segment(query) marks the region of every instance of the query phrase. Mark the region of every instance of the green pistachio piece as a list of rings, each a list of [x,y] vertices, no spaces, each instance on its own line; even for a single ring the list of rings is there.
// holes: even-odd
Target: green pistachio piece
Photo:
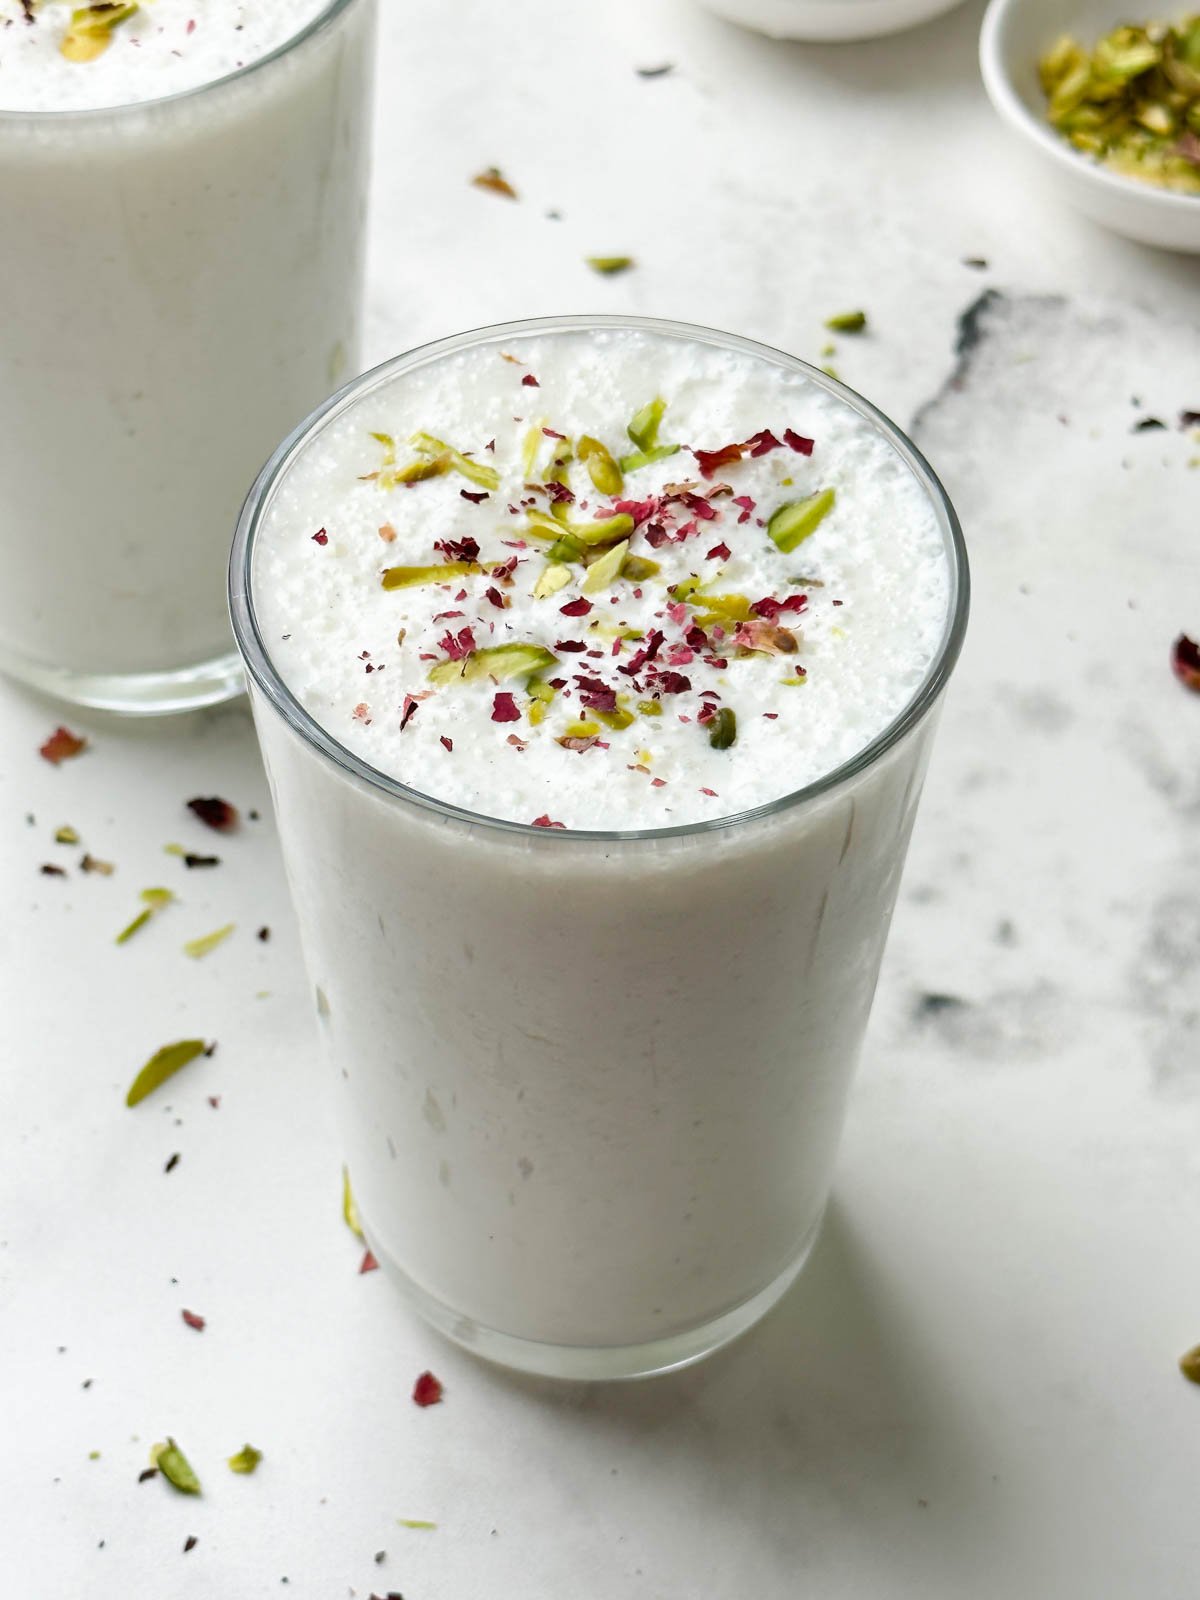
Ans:
[[[80,841],[80,837],[77,831],[71,826],[62,826],[55,831],[54,838],[56,843],[67,845],[77,845]]]
[[[702,579],[694,575],[690,575],[670,586],[669,591],[674,601],[681,602],[689,600],[702,586]]]
[[[483,571],[479,563],[466,561],[453,561],[436,565],[422,566],[398,566],[385,569],[381,578],[381,587],[386,590],[394,590],[429,583],[434,583]]]
[[[570,582],[571,574],[569,567],[561,563],[552,561],[543,570],[534,586],[532,593],[534,598],[539,599],[548,598],[562,589]]]
[[[636,555],[626,557],[622,575],[632,582],[637,583],[656,575],[661,572],[661,567],[658,562]]]
[[[532,480],[538,455],[545,439],[541,423],[530,426],[525,436],[522,448],[522,476],[525,481]]]
[[[629,542],[627,538],[609,549],[588,567],[581,589],[584,594],[595,594],[607,589],[621,575],[622,565],[628,553]]]
[[[590,436],[583,435],[578,442],[578,454],[580,461],[584,463],[593,484],[599,492],[611,497],[620,494],[624,486],[622,471],[614,458],[602,442]]]
[[[194,959],[201,959],[223,943],[235,930],[236,924],[230,923],[208,934],[186,942],[182,947],[185,954]]]
[[[1179,1363],[1180,1370],[1189,1381],[1196,1384],[1200,1384],[1200,1344],[1187,1352],[1180,1358]]]
[[[638,711],[641,716],[658,717],[662,715],[662,706],[660,702],[651,700],[638,701]]]
[[[407,1529],[419,1531],[435,1531],[439,1525],[435,1522],[421,1519],[397,1518],[397,1524]]]
[[[68,29],[60,46],[61,54],[74,63],[85,63],[94,60],[106,51],[111,43],[113,30],[136,13],[140,7],[135,3],[123,4],[109,3],[94,4],[73,10]]]
[[[547,705],[552,703],[558,692],[550,683],[539,680],[532,680],[526,684],[526,690],[532,699]]]
[[[159,1469],[167,1481],[179,1492],[194,1495],[201,1494],[200,1481],[187,1459],[173,1438],[169,1437],[165,1444],[156,1445],[151,1452],[151,1464]]]
[[[587,720],[577,720],[568,724],[564,731],[563,737],[572,738],[589,738],[597,736],[601,730],[598,722]]]
[[[660,395],[646,404],[637,411],[627,427],[627,436],[640,451],[649,451],[656,445],[661,422],[666,409],[666,401]]]
[[[536,671],[545,671],[557,664],[558,658],[549,650],[541,646],[513,643],[474,651],[462,660],[441,662],[435,665],[428,675],[429,681],[439,685],[457,682],[477,682],[491,677],[500,682],[527,676]]]
[[[248,1443],[243,1446],[241,1451],[228,1458],[228,1465],[233,1472],[244,1475],[253,1473],[263,1458],[263,1453]]]
[[[419,454],[428,458],[447,457],[451,468],[479,486],[492,491],[499,486],[500,476],[497,470],[474,460],[440,440],[424,432],[419,432],[410,437],[409,444]]]
[[[591,714],[611,729],[620,730],[629,726],[636,720],[633,713],[623,708],[619,708],[612,712],[597,710],[593,710]]]
[[[158,1088],[179,1070],[205,1052],[207,1047],[203,1040],[186,1040],[165,1046],[158,1050],[142,1068],[127,1092],[126,1105],[132,1108]]]
[[[724,750],[729,748],[736,742],[737,734],[736,716],[733,710],[723,706],[707,724],[710,745],[717,750]]]
[[[359,1240],[363,1240],[364,1236],[355,1200],[352,1191],[348,1167],[343,1165],[343,1187],[342,1202],[343,1218],[347,1226]]]
[[[116,936],[115,944],[124,945],[138,931],[149,922],[156,912],[173,901],[175,897],[172,890],[164,888],[149,888],[141,891],[140,897],[145,908]]]
[[[587,256],[584,261],[596,272],[603,275],[614,275],[625,271],[635,265],[634,258],[627,256]]]
[[[619,513],[607,518],[587,522],[559,521],[543,512],[531,509],[527,514],[527,531],[537,538],[558,540],[568,535],[584,546],[607,545],[632,533],[634,526],[633,518],[628,513]]]
[[[577,564],[583,561],[586,548],[579,539],[568,533],[561,533],[547,553],[549,558],[553,562],[567,564]]]
[[[836,503],[836,491],[832,488],[826,488],[801,500],[787,503],[777,509],[769,519],[767,527],[768,534],[781,553],[790,553],[817,529]]]
[[[867,315],[862,309],[833,315],[826,319],[824,325],[829,331],[847,334],[863,332],[867,325]]]
[[[682,446],[676,444],[655,446],[623,456],[619,460],[620,470],[627,475],[643,467],[668,458],[677,453]]]
[[[697,615],[697,621],[701,627],[706,627],[715,622],[745,622],[753,615],[749,598],[739,594],[711,594],[699,589],[693,593],[690,603],[699,611],[703,607],[703,615]]]

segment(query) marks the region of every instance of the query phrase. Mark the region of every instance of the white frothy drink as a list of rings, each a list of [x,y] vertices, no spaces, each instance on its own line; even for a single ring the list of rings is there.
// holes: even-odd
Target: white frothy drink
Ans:
[[[301,0],[297,3],[172,0],[82,9],[53,0],[0,0],[0,214],[0,278],[10,286],[10,312],[0,325],[0,539],[6,574],[0,601],[0,666],[68,698],[129,709],[157,709],[218,697],[235,687],[220,573],[238,506],[266,450],[356,363],[359,333],[373,0]]]
[[[932,731],[931,710],[960,632],[965,573],[936,488],[879,420],[783,357],[690,329],[531,326],[458,343],[362,384],[292,450],[257,515],[248,575],[258,639],[252,642],[235,552],[235,610],[257,685],[255,706],[323,1027],[343,1079],[350,1169],[372,1246],[442,1327],[504,1361],[583,1376],[657,1368],[704,1352],[760,1315],[802,1263],[819,1222]]]

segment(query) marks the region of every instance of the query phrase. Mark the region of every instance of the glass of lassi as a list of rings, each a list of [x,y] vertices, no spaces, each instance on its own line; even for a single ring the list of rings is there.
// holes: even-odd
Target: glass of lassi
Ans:
[[[912,444],[868,403],[802,362],[737,337],[649,319],[569,318],[496,327],[420,348],[353,382],[290,437],[264,469],[243,511],[231,563],[232,612],[274,800],[318,1018],[340,1097],[343,1151],[371,1251],[431,1323],[483,1356],[526,1370],[578,1379],[643,1375],[694,1361],[755,1323],[795,1279],[817,1235],[943,690],[966,629],[968,578],[961,532],[942,488]]]
[[[59,0],[0,0],[0,272],[8,306],[0,327],[0,670],[69,701],[133,713],[181,710],[239,693],[243,679],[228,627],[223,576],[230,532],[250,482],[273,443],[358,366],[374,0],[174,0],[82,7]]]

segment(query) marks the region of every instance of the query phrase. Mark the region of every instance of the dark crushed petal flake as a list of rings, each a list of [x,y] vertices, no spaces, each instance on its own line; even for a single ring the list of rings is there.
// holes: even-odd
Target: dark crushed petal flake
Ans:
[[[203,1331],[206,1325],[206,1318],[186,1308],[181,1310],[181,1318],[186,1325],[196,1331]]]
[[[238,821],[238,811],[231,803],[218,797],[197,797],[186,802],[188,808],[202,823],[219,832],[227,832],[236,828]]]
[[[63,761],[78,756],[88,745],[86,737],[75,735],[64,726],[59,725],[39,748],[39,754],[51,764],[58,765]]]
[[[1171,664],[1175,675],[1183,685],[1194,692],[1200,693],[1200,646],[1187,635],[1181,634],[1172,645]]]

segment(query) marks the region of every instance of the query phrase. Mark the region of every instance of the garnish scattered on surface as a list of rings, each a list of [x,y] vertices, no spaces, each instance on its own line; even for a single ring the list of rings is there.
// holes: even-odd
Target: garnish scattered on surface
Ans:
[[[1173,25],[1161,22],[1119,26],[1099,40],[1090,51],[1070,35],[1059,38],[1039,61],[1040,82],[1048,100],[1047,120],[1071,145],[1117,174],[1182,193],[1200,196],[1200,12]]]
[[[239,820],[237,809],[229,802],[217,797],[196,797],[187,802],[188,809],[202,822],[214,830],[221,832],[229,832],[236,828]]]
[[[422,1531],[433,1531],[437,1529],[437,1523],[430,1520],[406,1518],[396,1518],[397,1524],[407,1529]]]
[[[139,6],[135,3],[121,3],[117,0],[105,0],[105,3],[98,3],[75,9],[60,46],[61,54],[72,62],[87,63],[97,58],[105,52],[111,43],[114,29],[137,13]]]
[[[145,908],[134,917],[132,921],[119,932],[114,941],[117,945],[123,945],[148,923],[155,914],[173,901],[175,897],[171,890],[164,888],[149,888],[141,891],[140,897]]]
[[[652,79],[664,77],[674,71],[674,63],[665,63],[649,67],[639,67],[635,69],[637,76],[644,79]]]
[[[65,845],[74,846],[80,844],[80,836],[74,828],[69,826],[61,826],[54,832],[54,839],[56,843]]]
[[[263,1458],[263,1453],[247,1442],[240,1451],[228,1458],[228,1465],[234,1473],[245,1475],[253,1473]]]
[[[223,943],[235,930],[236,924],[230,923],[208,934],[186,942],[183,946],[184,953],[194,959],[201,959]]]
[[[167,1045],[159,1049],[141,1069],[127,1092],[126,1103],[128,1107],[136,1106],[182,1068],[201,1055],[209,1053],[209,1049],[203,1040],[186,1040]]]
[[[360,1241],[364,1241],[364,1235],[352,1190],[348,1167],[343,1166],[342,1214],[345,1224]]]
[[[360,1276],[378,1270],[379,1264],[377,1260],[369,1248],[364,1253],[358,1271]]]
[[[181,1314],[182,1321],[190,1328],[196,1331],[203,1331],[206,1326],[206,1319],[202,1316],[187,1309],[182,1309]]]
[[[60,724],[41,746],[39,750],[40,755],[51,764],[58,765],[63,761],[77,756],[88,747],[87,737],[77,736]]]
[[[1188,636],[1182,634],[1175,640],[1172,650],[1171,661],[1174,674],[1185,687],[1200,694],[1200,646]]]
[[[444,1392],[443,1385],[431,1371],[424,1371],[416,1379],[412,1394],[413,1401],[420,1407],[425,1408],[441,1402]]]
[[[635,264],[634,258],[627,256],[587,256],[584,261],[598,274],[609,276],[620,274],[632,268]]]
[[[855,334],[863,332],[867,326],[868,319],[866,313],[861,310],[856,310],[832,315],[826,319],[824,325],[829,331],[846,334]]]
[[[473,186],[502,196],[514,200],[519,198],[516,190],[503,175],[498,167],[492,166],[477,174],[470,180]]]
[[[93,873],[105,876],[111,876],[115,870],[114,864],[97,858],[89,853],[85,853],[80,862],[80,869],[85,873]]]
[[[154,1447],[151,1452],[152,1464],[157,1467],[167,1481],[179,1492],[194,1495],[201,1494],[200,1481],[176,1441],[168,1435],[167,1441]]]

